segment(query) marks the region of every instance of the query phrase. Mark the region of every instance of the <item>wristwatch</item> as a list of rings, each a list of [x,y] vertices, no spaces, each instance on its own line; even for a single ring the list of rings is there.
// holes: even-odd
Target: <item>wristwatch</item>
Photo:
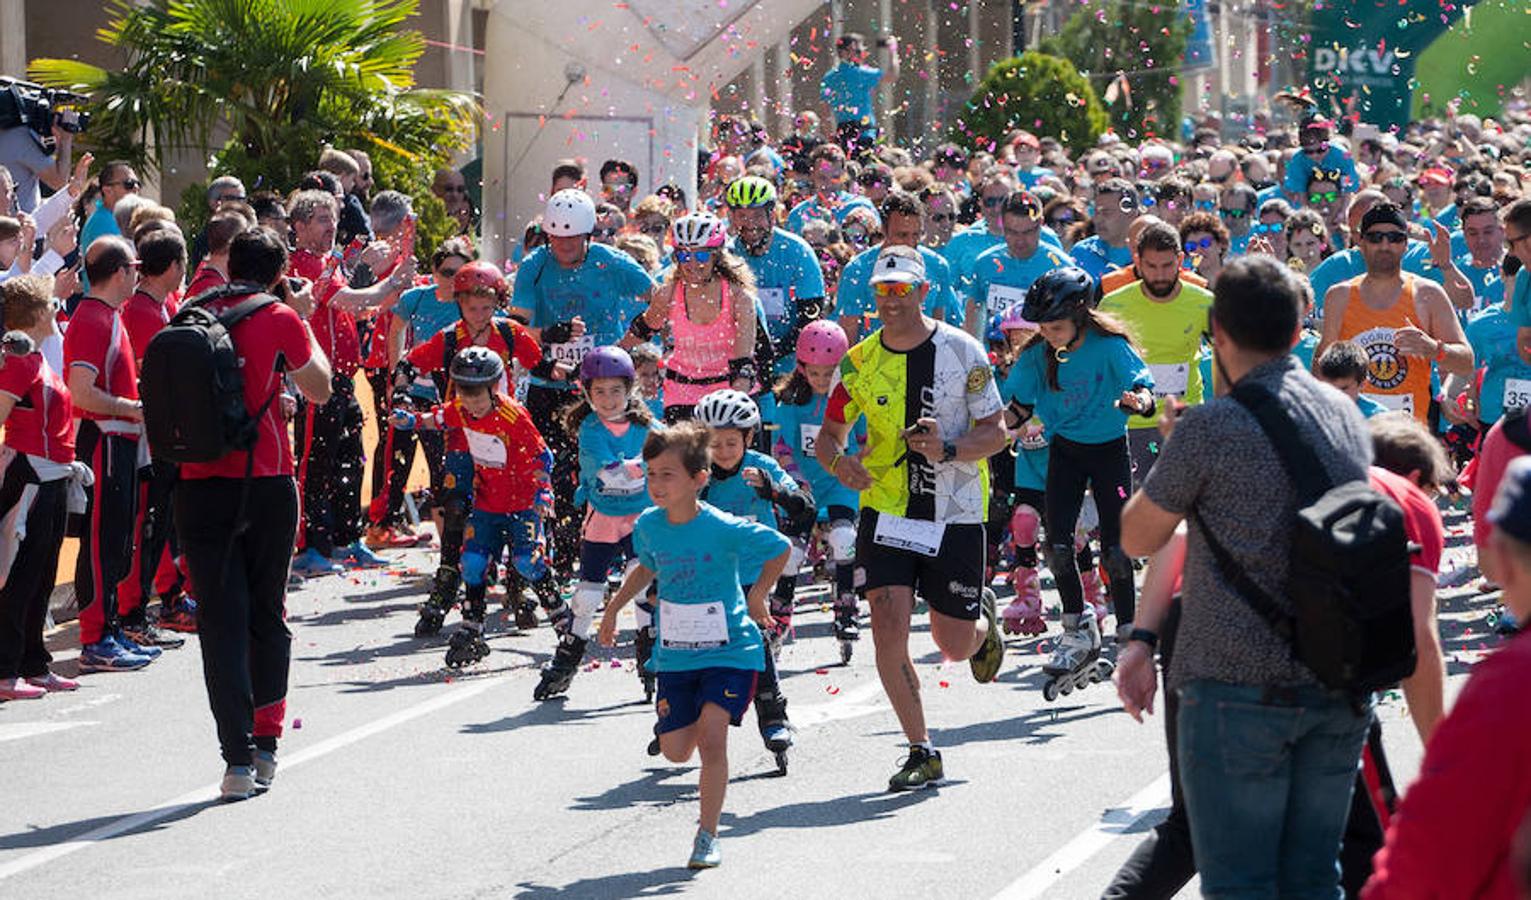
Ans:
[[[940,462],[947,463],[954,461],[957,456],[957,450],[956,445],[952,442],[948,441],[943,443],[943,450]]]
[[[1154,632],[1146,629],[1134,627],[1129,633],[1128,642],[1138,641],[1147,645],[1151,650],[1156,649],[1159,641],[1159,636]]]

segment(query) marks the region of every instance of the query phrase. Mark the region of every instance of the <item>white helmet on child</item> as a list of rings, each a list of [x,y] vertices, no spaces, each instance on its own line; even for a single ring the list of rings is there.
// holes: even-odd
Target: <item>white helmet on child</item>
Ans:
[[[582,190],[571,188],[559,191],[551,196],[547,203],[542,224],[543,231],[549,235],[562,237],[587,235],[593,231],[596,223],[596,208],[590,196]]]
[[[694,417],[709,428],[724,428],[753,429],[761,424],[761,416],[758,406],[749,395],[737,390],[725,389],[706,394],[695,406]]]
[[[687,214],[673,222],[672,230],[675,247],[688,249],[701,248],[714,248],[723,246],[727,239],[726,226],[721,218],[706,212]]]

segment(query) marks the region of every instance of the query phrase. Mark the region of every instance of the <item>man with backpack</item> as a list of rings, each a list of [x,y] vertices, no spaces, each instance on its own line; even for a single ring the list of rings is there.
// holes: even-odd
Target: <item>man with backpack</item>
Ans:
[[[1165,544],[1183,519],[1190,523],[1181,617],[1167,688],[1177,693],[1179,762],[1196,863],[1207,895],[1269,892],[1296,895],[1333,895],[1338,889],[1338,850],[1373,702],[1366,677],[1337,678],[1332,671],[1354,661],[1325,659],[1305,626],[1314,609],[1335,616],[1351,609],[1331,597],[1313,597],[1314,544],[1331,550],[1326,562],[1348,562],[1361,550],[1327,545],[1304,518],[1319,504],[1344,500],[1389,527],[1374,558],[1376,585],[1396,592],[1411,671],[1413,648],[1408,603],[1408,558],[1400,511],[1366,485],[1371,439],[1357,406],[1342,394],[1319,383],[1289,353],[1300,332],[1304,290],[1287,268],[1268,257],[1252,256],[1232,262],[1217,281],[1210,321],[1221,397],[1176,417],[1178,404],[1166,404],[1172,431],[1157,462],[1122,515],[1122,547],[1133,556],[1147,556]],[[1144,604],[1118,663],[1122,685],[1147,683],[1136,705],[1152,709],[1152,659],[1164,604]]]
[[[289,436],[280,401],[284,373],[311,404],[326,404],[332,393],[330,364],[305,320],[313,305],[309,287],[292,292],[283,277],[288,265],[286,246],[272,231],[255,227],[236,236],[229,247],[229,286],[209,296],[204,309],[235,319],[221,336],[219,327],[205,328],[198,356],[197,335],[184,326],[185,309],[151,344],[143,365],[148,431],[157,458],[182,456],[163,435],[171,434],[183,441],[205,438],[199,462],[183,456],[174,501],[174,520],[199,604],[200,644],[209,699],[227,769],[222,784],[222,800],[241,800],[269,786],[276,770],[276,744],[284,722],[291,636],[284,621],[285,594],[298,523],[298,501]],[[217,391],[196,386],[231,382],[230,368],[242,379],[243,416],[233,413],[252,449],[218,439],[233,430],[216,402]],[[210,347],[218,335],[232,340],[234,362],[195,364],[211,357]],[[246,301],[272,291],[285,299],[265,295],[265,304],[230,313]],[[181,367],[183,378],[160,377],[172,364]],[[169,342],[189,337],[193,346]]]

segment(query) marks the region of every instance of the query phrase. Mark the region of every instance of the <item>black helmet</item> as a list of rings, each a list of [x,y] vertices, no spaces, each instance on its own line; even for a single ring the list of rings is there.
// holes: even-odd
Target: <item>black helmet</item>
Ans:
[[[1030,285],[1023,303],[1022,316],[1027,320],[1039,323],[1073,318],[1083,310],[1090,308],[1097,302],[1097,287],[1091,276],[1081,268],[1069,266],[1046,272]]]
[[[449,373],[452,381],[460,385],[468,386],[497,384],[504,375],[505,369],[504,362],[498,354],[486,347],[470,346],[459,351],[452,360]]]

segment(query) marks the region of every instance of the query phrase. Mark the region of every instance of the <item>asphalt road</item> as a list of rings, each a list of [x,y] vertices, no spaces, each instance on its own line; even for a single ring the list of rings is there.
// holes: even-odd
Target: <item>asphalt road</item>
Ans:
[[[914,647],[934,740],[943,751],[948,779],[939,789],[890,796],[885,782],[905,754],[900,735],[876,677],[868,634],[848,667],[840,667],[827,611],[809,602],[780,661],[798,738],[786,777],[779,777],[750,720],[730,734],[731,783],[721,826],[723,867],[696,874],[684,869],[696,821],[696,770],[645,756],[652,720],[632,668],[630,629],[614,652],[598,648],[565,699],[537,704],[530,694],[554,641],[546,626],[520,635],[497,608],[490,618],[492,655],[472,669],[449,673],[441,664],[446,639],[418,640],[410,634],[429,563],[424,551],[390,552],[400,568],[313,580],[289,596],[294,658],[281,772],[269,794],[223,806],[213,800],[221,769],[194,639],[142,672],[88,675],[80,692],[0,707],[0,897],[635,897],[1094,897],[1169,802],[1162,724],[1137,725],[1121,711],[1109,683],[1048,704],[1040,693],[1044,638],[1013,642],[997,684],[974,684],[966,665],[945,665],[918,618]],[[1476,593],[1475,578],[1445,594],[1443,618],[1454,695],[1476,656],[1498,643],[1486,621],[1494,598]],[[1399,697],[1383,702],[1386,739],[1400,785],[1417,772],[1420,748]],[[72,627],[51,635],[67,673],[77,648]],[[1450,565],[1460,565],[1465,535],[1453,533]]]

